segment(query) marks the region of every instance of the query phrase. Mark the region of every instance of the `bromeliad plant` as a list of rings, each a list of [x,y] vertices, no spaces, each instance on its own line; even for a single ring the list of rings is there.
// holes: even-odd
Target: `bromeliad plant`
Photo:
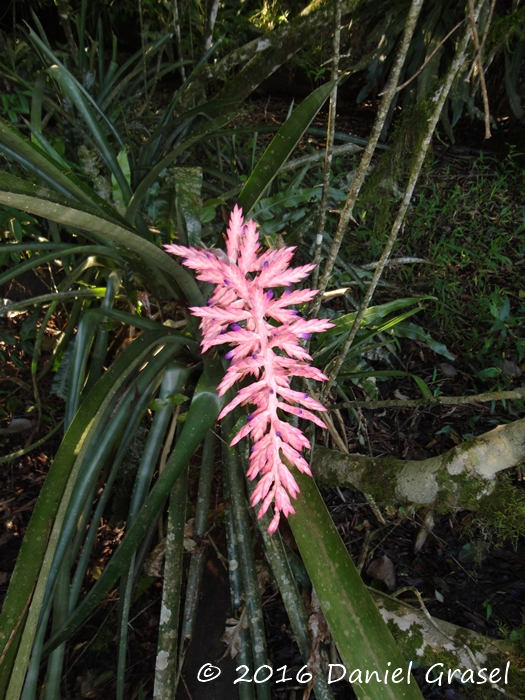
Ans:
[[[263,501],[257,517],[262,518],[273,501],[275,514],[268,528],[270,534],[277,530],[281,512],[286,516],[295,513],[289,497],[295,498],[300,489],[282,458],[281,453],[302,472],[312,476],[308,464],[300,453],[311,444],[301,431],[279,417],[278,410],[312,421],[324,429],[324,424],[311,410],[326,411],[325,407],[305,393],[291,389],[290,381],[293,376],[321,381],[328,378],[319,370],[307,363],[312,360],[297,339],[309,339],[312,332],[321,332],[333,326],[330,321],[318,319],[304,320],[291,305],[308,303],[316,294],[315,290],[289,290],[276,299],[273,289],[290,286],[306,277],[316,265],[312,264],[290,269],[289,263],[294,252],[294,246],[260,253],[256,224],[251,220],[244,224],[241,210],[236,206],[232,214],[226,242],[226,253],[194,249],[176,245],[165,245],[167,251],[184,257],[183,264],[199,272],[198,279],[217,285],[206,307],[192,307],[193,315],[201,317],[202,345],[203,351],[225,343],[237,345],[224,356],[232,362],[218,388],[219,396],[223,396],[233,385],[251,375],[256,379],[240,390],[219,415],[219,420],[239,405],[253,404],[257,409],[248,416],[248,422],[231,441],[231,447],[250,434],[254,443],[251,451],[248,478],[262,476],[251,496],[252,506]]]
[[[124,698],[128,622],[133,589],[140,577],[143,560],[168,497],[176,550],[166,555],[175,568],[165,579],[166,603],[173,608],[181,590],[183,530],[178,522],[186,510],[184,482],[190,458],[214,425],[223,406],[217,389],[225,374],[219,357],[205,353],[201,358],[190,319],[183,334],[156,321],[119,309],[119,273],[131,265],[137,282],[150,270],[165,298],[210,310],[193,276],[133,226],[140,201],[146,196],[159,170],[191,144],[189,138],[162,158],[137,186],[124,218],[61,164],[4,123],[0,135],[5,146],[56,191],[29,183],[5,173],[0,175],[0,202],[46,218],[64,228],[55,228],[56,242],[38,242],[47,251],[26,264],[35,267],[41,262],[70,261],[63,291],[4,307],[4,311],[51,303],[41,324],[44,329],[56,305],[68,299],[80,300],[75,347],[68,366],[69,384],[65,434],[30,520],[0,618],[0,697],[15,700],[38,696],[40,662],[49,655],[46,677],[46,700],[59,698],[65,643],[120,580],[116,698]],[[269,347],[282,374],[273,372],[273,380],[259,367],[269,389],[278,386],[281,406],[308,414],[316,405],[303,397],[301,404],[283,380],[294,375],[320,380],[320,370],[307,369],[304,352],[291,332],[304,333],[327,327],[298,319],[288,304],[305,303],[313,293],[297,290],[270,300],[271,287],[300,281],[307,269],[292,270],[281,276],[289,260],[289,251],[270,251],[256,256],[255,226],[251,224],[245,252],[227,248],[222,261],[231,278],[238,267],[257,257],[263,268],[248,273],[251,279],[266,275],[262,305],[274,315],[264,321],[279,334],[283,351]],[[241,562],[237,572],[232,571],[232,589],[240,607],[245,599],[253,625],[248,631],[253,643],[244,647],[244,661],[254,669],[267,663],[255,563],[246,535],[251,527],[243,496],[244,486],[228,453],[224,460],[234,513],[227,515],[230,560]],[[101,518],[126,458],[126,451],[141,424],[149,425],[145,413],[158,392],[163,406],[155,414],[142,454],[127,518],[126,534],[94,586],[82,598],[80,594]],[[306,444],[274,411],[273,445],[280,448],[279,462],[256,462],[263,472],[260,498],[265,508],[275,497],[279,512],[288,512],[301,529],[313,515],[301,516],[297,509],[302,497],[292,485],[301,476],[292,462],[304,466],[299,453]],[[302,102],[279,131],[238,196],[240,205],[248,213],[265,191],[331,91],[332,85],[327,83]],[[162,677],[162,669],[157,670],[155,697],[172,697],[193,627],[204,558],[194,553],[179,634],[177,613],[172,615],[169,629],[160,632],[158,653],[175,665],[175,672]],[[304,663],[309,659],[306,611],[277,532],[268,544],[296,639],[300,639]],[[82,256],[88,254],[109,262],[106,289],[76,289],[76,279],[85,269]],[[195,516],[201,538],[207,532],[213,451],[208,438],[199,487],[203,499]],[[112,361],[108,362],[108,323],[133,325],[141,334]],[[377,632],[371,631],[377,666],[392,660],[399,653],[379,615]],[[257,367],[257,348],[243,358],[240,344],[232,353],[228,382],[242,376],[243,363]],[[183,391],[191,399],[186,421],[176,429],[171,398]],[[249,431],[262,430],[262,416],[267,406],[257,398]],[[315,684],[317,696],[331,700],[329,688],[320,675]],[[334,596],[330,605],[342,620],[350,613]],[[83,299],[105,295],[101,308],[82,306]],[[288,509],[288,494],[279,483],[296,493],[295,515]],[[343,636],[337,640],[346,659],[354,652]],[[328,564],[322,557],[309,574],[325,572]],[[260,698],[269,698],[269,684],[258,685]],[[262,434],[254,459],[261,459],[265,438]],[[247,328],[228,331],[242,339],[250,332]],[[370,598],[367,619],[379,614]],[[197,233],[182,242],[203,245]],[[241,320],[244,301],[231,301],[240,309],[235,321]],[[95,244],[79,245],[78,234]],[[47,642],[49,615],[53,609],[53,622]],[[164,469],[153,479],[159,458]],[[104,489],[98,501],[93,501],[99,485]],[[270,525],[265,514],[260,518],[267,530]],[[250,402],[250,389],[241,395]],[[311,537],[308,546],[320,549]],[[232,441],[227,425],[224,438]],[[59,241],[65,230],[68,243]],[[368,645],[363,631],[362,649]],[[364,609],[362,599],[355,614]],[[216,268],[219,259],[211,252]]]
[[[227,124],[228,117],[204,122],[188,136],[198,113],[217,114],[209,105],[184,112],[184,95],[179,95],[137,156],[128,178],[111,143],[121,144],[99,110],[62,65],[49,70],[89,127],[93,141],[121,191],[124,215],[97,195],[34,133],[38,147],[5,124],[0,124],[0,140],[5,153],[32,171],[38,186],[3,173],[0,177],[0,203],[38,215],[59,224],[38,263],[58,260],[56,245],[71,264],[62,296],[22,302],[27,305],[86,298],[87,291],[93,307],[84,306],[71,363],[66,433],[36,505],[0,617],[0,698],[31,700],[38,695],[40,661],[48,655],[45,700],[59,698],[65,641],[74,633],[119,581],[117,699],[124,698],[128,616],[141,565],[169,498],[168,549],[163,604],[172,613],[159,634],[158,658],[168,663],[157,665],[155,698],[173,697],[195,617],[199,575],[204,561],[199,552],[192,553],[180,633],[178,629],[188,462],[203,441],[204,445],[195,520],[198,537],[206,536],[214,450],[212,432],[220,414],[224,441],[235,445],[223,451],[226,530],[234,606],[238,615],[246,605],[251,629],[240,632],[253,643],[242,645],[238,660],[255,669],[268,664],[251,536],[252,526],[246,506],[246,484],[240,468],[244,436],[250,434],[255,442],[248,474],[262,474],[251,499],[266,511],[273,500],[276,514],[261,513],[262,537],[306,665],[309,658],[307,614],[276,526],[281,512],[287,516],[345,666],[383,670],[404,664],[396,645],[350,559],[300,454],[306,443],[280,412],[319,421],[310,411],[320,408],[313,400],[292,390],[288,383],[293,375],[306,380],[323,378],[321,371],[310,368],[297,336],[330,327],[327,322],[299,320],[289,305],[308,302],[313,292],[297,290],[272,298],[274,288],[301,281],[305,269],[287,270],[289,250],[258,252],[254,224],[242,224],[237,210],[225,253],[199,252],[194,265],[203,275],[221,274],[209,306],[192,275],[161,250],[141,211],[161,173],[183,153]],[[126,449],[141,424],[149,429],[137,473],[123,539],[92,588],[80,595],[100,519],[126,457]],[[156,278],[160,310],[165,300],[200,308],[206,350],[227,341],[237,345],[229,352],[231,363],[226,375],[218,354],[200,353],[191,316],[183,334],[151,318],[132,315],[118,307],[118,273],[131,267],[138,282]],[[262,197],[334,86],[332,82],[317,89],[292,113],[253,170],[237,199],[246,216]],[[76,290],[76,274],[82,274],[85,254],[109,261],[106,292],[100,309],[92,304],[103,289]],[[108,356],[107,319],[139,328],[140,334],[111,362]],[[396,685],[354,686],[358,697],[421,699],[415,682]],[[203,245],[200,228],[185,226],[183,206],[177,210],[179,239],[187,246]],[[250,403],[255,406],[248,424],[235,435],[231,407]],[[191,400],[185,423],[178,425],[175,405],[182,390]],[[240,389],[237,399],[223,409],[224,393],[237,381],[256,380]],[[320,675],[315,684],[316,697],[331,700],[331,691]],[[152,421],[145,417],[156,394],[162,402]],[[257,683],[258,700],[269,700],[269,683]],[[177,120],[176,132],[169,132],[174,113]],[[203,86],[196,80],[191,83],[200,95]],[[178,248],[191,261],[192,252]],[[162,679],[161,666],[171,671]]]

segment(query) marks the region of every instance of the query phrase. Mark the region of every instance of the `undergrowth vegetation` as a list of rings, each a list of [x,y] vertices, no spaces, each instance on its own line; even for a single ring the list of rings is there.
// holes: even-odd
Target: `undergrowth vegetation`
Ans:
[[[479,386],[504,387],[519,376],[525,355],[525,284],[522,273],[525,256],[525,212],[522,195],[525,181],[521,155],[512,151],[502,160],[486,155],[455,160],[446,156],[430,164],[419,184],[408,212],[402,240],[397,251],[398,257],[419,258],[422,262],[393,266],[385,275],[385,279],[415,294],[430,294],[436,297],[435,304],[427,308],[425,324],[443,339],[479,381]],[[380,256],[389,221],[380,202],[377,207],[362,209],[356,227],[346,248],[346,255],[365,263]]]
[[[359,447],[370,450],[362,413],[351,403],[380,401],[402,378],[416,397],[431,403],[441,392],[434,382],[438,366],[473,373],[467,390],[508,388],[520,375],[524,357],[525,286],[518,274],[525,259],[522,169],[514,152],[497,166],[483,156],[459,169],[448,158],[432,163],[427,153],[440,118],[448,134],[464,110],[484,116],[475,102],[483,91],[477,77],[467,89],[465,73],[476,59],[471,26],[488,36],[493,14],[485,0],[459,16],[452,52],[430,53],[450,28],[446,2],[420,18],[421,0],[395,8],[379,21],[371,44],[359,46],[363,65],[340,67],[345,76],[367,74],[359,99],[387,80],[378,99],[377,119],[366,138],[333,133],[339,68],[316,67],[301,51],[312,35],[323,48],[333,33],[350,41],[353,10],[367,27],[373,20],[359,2],[313,3],[297,14],[290,2],[265,2],[227,7],[218,21],[219,2],[169,4],[169,21],[149,26],[155,3],[139,3],[140,48],[130,56],[119,55],[117,37],[83,0],[76,12],[64,1],[57,2],[66,43],[54,46],[35,13],[30,27],[5,40],[0,72],[10,91],[0,105],[0,212],[1,356],[0,417],[8,448],[0,462],[14,464],[53,437],[58,444],[27,528],[0,618],[0,700],[60,699],[68,643],[113,590],[117,604],[110,616],[115,665],[111,678],[117,700],[146,696],[142,684],[129,694],[127,651],[132,604],[151,582],[143,567],[160,570],[165,557],[154,684],[146,692],[159,700],[174,697],[194,631],[207,545],[215,544],[209,531],[219,528],[229,566],[233,621],[230,651],[246,669],[269,669],[254,542],[269,564],[304,665],[293,671],[320,700],[334,700],[323,667],[331,642],[320,632],[311,643],[306,602],[314,588],[341,660],[350,668],[406,664],[341,538],[304,461],[300,472],[287,462],[319,437],[300,433],[302,406],[320,407],[333,446],[348,452],[345,420],[360,427]],[[261,404],[248,385],[263,369],[273,377],[269,356],[282,365],[283,380],[271,389],[277,458],[256,452],[263,475],[269,464],[281,465],[295,499],[284,508],[302,560],[287,545],[269,511],[256,521],[247,501],[256,486],[245,479],[249,446],[235,437],[250,430],[249,402]],[[228,300],[231,273],[241,280],[220,329],[211,318],[214,334],[245,343],[241,359],[234,413],[223,416],[226,396],[219,395],[232,350],[202,349],[202,331],[194,317],[223,312],[203,277],[186,270],[162,248],[175,243],[210,263],[210,277]],[[313,83],[333,73],[275,125],[244,108],[243,100],[292,57]],[[253,274],[284,258],[287,246],[296,246],[294,266],[323,261],[314,272],[321,293],[293,292],[296,309],[278,309],[279,303],[306,274],[291,271],[260,287]],[[225,249],[224,231],[235,203],[260,225],[260,268],[238,265],[234,237],[243,239],[249,260],[257,253],[242,224]],[[404,78],[417,79],[418,89],[403,92],[402,105],[420,100],[403,124],[411,132],[410,151],[385,138]],[[359,698],[421,700],[419,687],[405,679],[400,686],[354,686]],[[302,314],[300,342],[276,341],[278,321],[288,325]],[[424,376],[407,359],[406,347],[431,359]],[[507,85],[520,111],[516,60]],[[516,534],[515,521],[491,514],[496,528]],[[383,178],[378,152],[396,162],[395,173]],[[310,126],[330,97],[328,127]],[[104,561],[95,557],[101,531],[109,532]],[[256,685],[257,700],[270,700],[269,679]],[[280,431],[295,435],[297,451],[286,451]],[[240,32],[222,41],[219,31],[237,24]],[[329,156],[309,144],[312,135],[320,136]],[[524,44],[509,27],[506,47]],[[325,376],[329,379],[320,391],[307,380]],[[241,700],[252,700],[254,692],[241,684]],[[429,26],[439,27],[431,41],[424,42]],[[110,648],[105,629],[98,648]],[[311,339],[308,328],[329,330]],[[292,405],[276,404],[285,391]],[[390,32],[383,46],[383,19]],[[345,418],[335,403],[344,400]]]

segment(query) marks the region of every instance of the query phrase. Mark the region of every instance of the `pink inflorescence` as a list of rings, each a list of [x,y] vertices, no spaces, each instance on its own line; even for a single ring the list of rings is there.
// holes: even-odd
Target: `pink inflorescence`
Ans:
[[[241,209],[236,206],[231,216],[226,243],[226,255],[221,251],[199,250],[178,245],[164,245],[167,251],[184,258],[183,265],[198,271],[197,278],[217,286],[206,307],[191,307],[192,314],[201,318],[202,348],[204,352],[213,346],[228,343],[235,346],[224,355],[232,362],[218,388],[221,396],[237,382],[252,374],[256,380],[240,390],[235,398],[220,412],[219,419],[239,405],[254,405],[246,424],[231,441],[232,446],[250,433],[253,441],[248,476],[251,480],[262,474],[250,500],[253,506],[263,501],[257,517],[262,517],[274,501],[274,516],[267,532],[273,533],[277,529],[281,512],[286,516],[295,513],[289,497],[295,498],[300,488],[282,459],[282,455],[304,473],[311,475],[309,466],[301,454],[302,449],[311,447],[303,432],[278,417],[278,410],[307,419],[324,428],[324,423],[310,410],[325,411],[324,407],[308,395],[290,388],[290,377],[298,376],[320,381],[328,379],[322,372],[308,364],[312,359],[298,341],[310,337],[311,332],[323,332],[334,325],[325,319],[305,320],[290,306],[311,301],[317,290],[287,290],[278,298],[272,288],[289,287],[307,276],[313,268],[312,264],[294,268],[289,267],[295,247],[261,251],[256,223],[250,220],[245,225]]]

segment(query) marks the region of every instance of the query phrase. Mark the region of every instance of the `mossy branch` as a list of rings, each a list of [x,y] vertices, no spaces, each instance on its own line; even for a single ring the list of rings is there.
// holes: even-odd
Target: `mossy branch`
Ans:
[[[193,79],[184,92],[178,107],[179,112],[193,105],[194,100],[199,99],[211,81],[218,81],[230,75],[219,97],[223,99],[233,98],[241,100],[248,96],[255,88],[303,47],[311,42],[314,35],[331,30],[332,25],[334,0],[328,2],[313,0],[298,16],[288,23],[282,25],[233,51],[214,65],[205,65],[193,74]],[[342,16],[347,15],[357,7],[359,0],[342,0]],[[238,74],[232,77],[231,73],[239,66],[243,66]]]
[[[475,395],[459,396],[438,396],[429,398],[413,399],[360,400],[356,400],[332,405],[326,405],[327,410],[335,410],[343,408],[365,408],[369,409],[390,408],[412,408],[445,405],[465,405],[498,401],[503,401],[520,400],[525,398],[525,389],[518,389],[510,391],[489,392]]]
[[[480,680],[479,671],[484,668],[488,670],[487,677],[494,668],[500,668],[498,691],[508,698],[523,697],[525,683],[522,672],[523,660],[517,645],[509,640],[490,639],[466,628],[432,617],[422,609],[418,609],[402,601],[373,589],[369,589],[373,599],[407,661],[417,661],[420,666],[444,664],[436,669],[438,673],[444,671],[444,685],[446,685],[447,671],[460,668],[462,673],[467,673],[469,669],[473,672],[474,679]],[[494,686],[486,682],[468,698],[484,698],[487,689]],[[508,685],[503,685],[507,673]]]
[[[370,457],[354,454],[346,454],[319,446],[315,447],[312,467],[315,478],[321,485],[356,488],[371,495],[380,503],[390,505],[417,504],[452,512],[461,508],[470,508],[485,495],[489,495],[494,487],[494,480],[499,472],[517,465],[525,459],[525,418],[512,423],[500,426],[472,440],[456,446],[442,455],[419,461],[406,461],[390,457]]]
[[[352,218],[353,210],[362,186],[369,171],[371,161],[389,112],[392,101],[395,95],[401,72],[412,38],[423,2],[423,0],[413,0],[407,18],[399,50],[382,97],[374,125],[369,139],[364,151],[345,203],[340,215],[338,227],[326,262],[319,283],[320,292],[310,305],[310,313],[312,317],[316,316],[321,304],[322,295],[327,289],[342,241],[348,225]]]

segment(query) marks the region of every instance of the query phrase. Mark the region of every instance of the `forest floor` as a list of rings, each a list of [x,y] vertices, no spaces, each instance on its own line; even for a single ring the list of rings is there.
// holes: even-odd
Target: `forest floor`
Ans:
[[[466,230],[460,248],[450,220],[418,219],[418,214],[429,212],[427,193],[447,197],[439,189],[454,182],[458,196],[472,197],[469,184],[497,177],[486,164],[489,153],[501,159],[506,138],[498,136],[497,144],[482,144],[465,125],[453,147],[436,141],[433,167],[427,171],[418,190],[419,204],[412,207],[409,235],[403,237],[396,253],[427,257],[436,229],[449,227],[449,247],[441,245],[441,258],[430,267],[390,268],[385,277],[395,290],[382,289],[377,296],[382,303],[403,287],[405,296],[433,292],[439,301],[417,317],[419,323],[457,358],[446,362],[425,344],[407,340],[399,341],[398,355],[405,371],[416,374],[442,395],[474,394],[494,388],[521,387],[523,287],[519,269],[525,257],[523,235],[516,226],[499,221],[498,263],[485,264],[482,283],[474,283],[477,260],[467,255],[470,243],[474,249],[482,238]],[[363,577],[366,583],[385,591],[385,586],[366,574],[368,564],[384,554],[393,562],[397,586],[416,586],[432,615],[492,637],[513,636],[525,640],[525,540],[509,537],[495,542],[468,511],[439,516],[421,551],[415,553],[414,544],[422,525],[419,514],[372,508],[361,494],[338,488],[323,494],[335,523],[354,560],[364,560]],[[438,455],[471,436],[524,416],[522,402],[408,409],[360,410],[357,421],[350,413],[343,416],[350,451],[417,459]],[[16,556],[38,494],[61,437],[60,430],[39,447],[2,465],[0,472],[0,601],[5,595]],[[98,611],[75,635],[67,651],[65,694],[67,698],[107,698],[113,695],[115,646],[116,592],[101,605]],[[189,650],[178,697],[199,700],[209,697],[210,689],[194,680],[198,666],[221,656],[224,648],[220,641],[229,600],[227,572],[211,546],[203,584],[205,607],[199,611],[196,636]],[[130,620],[127,698],[134,700],[143,686],[147,698],[151,692],[160,608],[161,579],[144,574],[137,590]],[[269,578],[261,575],[265,618],[269,658],[274,668],[302,666],[283,605]],[[7,425],[10,417],[23,415],[24,407],[35,403],[27,353],[10,351],[0,373],[1,428]],[[41,401],[46,407],[45,421],[30,413],[23,431],[1,435],[3,456],[21,450],[43,437],[60,419],[64,403],[51,393],[50,373],[38,386]],[[354,262],[362,263],[379,257],[382,237],[362,218],[344,255],[352,255],[351,247],[362,252]],[[88,584],[94,580],[123,534],[110,517],[100,529]],[[289,104],[277,99],[253,101],[248,118],[259,123],[283,123]],[[380,383],[381,398],[420,398],[412,379],[395,377]],[[468,697],[468,690],[458,684],[440,689],[425,683],[423,670],[417,670],[425,698],[455,700]],[[338,119],[337,129],[365,137],[371,118],[365,106],[357,117]],[[224,659],[224,688],[214,687],[213,698],[230,698],[236,660]],[[514,172],[508,189],[495,192],[492,202],[506,196],[504,206],[513,206],[512,215],[519,211],[515,191],[518,176]],[[23,298],[29,288],[32,295],[42,280],[25,278],[3,296]],[[209,534],[216,548],[225,555],[224,535],[219,518]],[[220,466],[218,462],[212,498],[219,515],[222,503]],[[273,686],[274,698],[295,700],[300,688]],[[25,316],[10,320],[4,331],[20,336]],[[339,698],[354,697],[349,685],[337,684],[332,688]],[[518,470],[511,475],[517,489],[525,488]],[[511,298],[511,308],[506,317],[501,311],[504,298]],[[486,304],[475,309],[481,285]],[[479,224],[483,213],[475,212],[470,217]],[[53,324],[59,332],[62,320],[57,316]],[[309,139],[310,145],[322,146],[322,140]],[[485,170],[479,170],[480,157],[485,159]],[[481,187],[478,205],[486,195]],[[415,603],[415,598],[405,594],[405,600]],[[50,352],[43,347],[43,362]],[[119,497],[117,484],[114,509]],[[322,114],[317,123],[326,124]]]

